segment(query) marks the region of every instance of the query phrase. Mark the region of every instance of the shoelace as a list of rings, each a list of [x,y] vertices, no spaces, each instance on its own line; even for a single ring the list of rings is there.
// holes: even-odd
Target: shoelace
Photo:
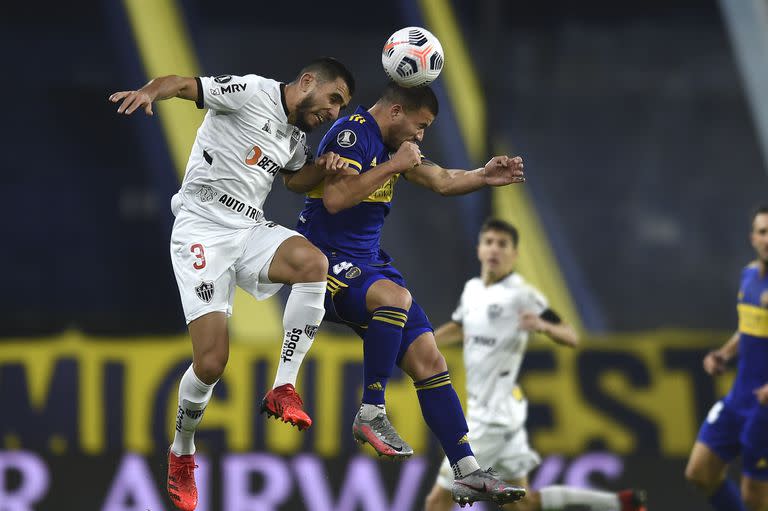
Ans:
[[[499,479],[499,475],[497,471],[493,467],[489,467],[489,468],[481,473],[484,479],[491,479],[493,484],[488,486],[488,488],[495,487],[498,491],[509,486],[504,482]]]
[[[171,471],[171,475],[172,479],[178,482],[183,481],[193,476],[194,470],[199,467],[191,461],[178,461],[174,466]]]
[[[298,408],[303,408],[303,402],[300,396],[295,390],[291,388],[287,388],[285,391],[284,396],[280,401],[283,408],[290,406]]]
[[[384,414],[380,414],[370,421],[373,430],[381,435],[389,443],[404,443]]]

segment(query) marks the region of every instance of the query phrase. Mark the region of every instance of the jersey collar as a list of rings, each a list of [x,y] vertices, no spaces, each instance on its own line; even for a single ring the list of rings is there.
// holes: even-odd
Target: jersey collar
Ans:
[[[360,104],[356,109],[354,113],[357,114],[362,115],[370,125],[375,132],[375,134],[379,139],[383,139],[380,128],[374,117],[368,112],[369,111]]]
[[[280,98],[284,113],[285,113],[286,119],[289,115],[289,112],[286,101],[285,94],[285,84],[280,82],[279,86],[280,94]]]

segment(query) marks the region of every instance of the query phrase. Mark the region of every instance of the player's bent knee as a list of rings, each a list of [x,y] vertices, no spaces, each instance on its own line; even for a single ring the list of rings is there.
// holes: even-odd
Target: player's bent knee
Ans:
[[[197,377],[206,384],[211,384],[218,380],[224,372],[228,359],[228,354],[209,353],[199,357],[199,360],[195,360],[194,365],[194,370]]]
[[[380,307],[396,307],[407,311],[411,308],[412,300],[410,292],[405,288],[387,279],[383,279],[375,282],[369,289],[366,295],[366,304],[370,312]]]
[[[385,301],[388,303],[381,304],[386,306],[395,307],[408,311],[412,303],[412,297],[409,291],[405,288],[396,285],[396,289],[391,290],[387,295]]]
[[[322,252],[308,243],[295,251],[293,259],[294,277],[293,279],[294,283],[301,282],[322,282],[326,280],[328,271],[328,259]]]
[[[711,493],[720,482],[720,477],[714,477],[709,471],[702,467],[689,463],[685,470],[685,477],[687,481],[706,493]]]
[[[302,282],[322,282],[326,280],[328,271],[328,261],[325,255],[320,251],[315,249],[309,254],[301,268],[299,278],[300,276]]]
[[[435,349],[434,353],[431,354],[431,358],[428,362],[429,365],[427,369],[433,374],[438,374],[444,372],[448,370],[447,362],[442,354],[439,350]]]

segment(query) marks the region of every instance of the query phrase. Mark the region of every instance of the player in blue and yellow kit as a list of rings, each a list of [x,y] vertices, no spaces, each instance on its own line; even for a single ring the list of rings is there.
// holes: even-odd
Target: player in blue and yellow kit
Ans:
[[[697,441],[691,453],[685,476],[705,493],[713,507],[718,511],[737,510],[764,511],[768,509],[768,206],[758,208],[753,218],[751,242],[758,258],[742,271],[737,307],[739,320],[738,331],[719,349],[711,352],[704,358],[704,368],[709,374],[717,375],[723,372],[728,361],[738,354],[739,360],[736,378],[728,395],[713,406],[701,428]],[[740,454],[742,463],[741,490],[727,478],[727,465]]]
[[[297,229],[326,254],[329,260],[328,290],[326,294],[326,320],[349,324],[364,341],[364,376],[363,403],[353,423],[353,433],[357,441],[370,443],[379,454],[397,458],[408,457],[414,452],[399,436],[388,420],[384,406],[386,384],[396,363],[413,379],[425,421],[440,441],[456,475],[453,491],[454,500],[463,504],[480,500],[490,500],[500,503],[515,501],[524,496],[524,489],[508,485],[479,467],[467,440],[467,426],[459,400],[451,384],[445,360],[437,348],[432,327],[425,313],[407,290],[404,278],[391,264],[391,258],[380,248],[380,237],[385,218],[390,211],[395,185],[400,177],[444,195],[464,194],[488,185],[499,186],[524,181],[522,159],[500,156],[492,158],[484,167],[470,171],[446,169],[422,158],[417,144],[438,113],[438,102],[430,87],[406,89],[391,83],[369,111],[361,107],[352,115],[336,122],[321,141],[319,152],[335,151],[347,164],[347,171],[325,177],[322,185],[309,193]]]

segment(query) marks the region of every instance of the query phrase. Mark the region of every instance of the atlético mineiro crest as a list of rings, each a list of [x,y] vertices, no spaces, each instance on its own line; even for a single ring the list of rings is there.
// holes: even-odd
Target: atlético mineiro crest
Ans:
[[[210,303],[214,295],[214,283],[211,281],[202,281],[199,286],[195,287],[196,296],[206,303]]]
[[[318,329],[318,325],[310,325],[306,324],[304,332],[310,339],[314,339],[315,336]]]

